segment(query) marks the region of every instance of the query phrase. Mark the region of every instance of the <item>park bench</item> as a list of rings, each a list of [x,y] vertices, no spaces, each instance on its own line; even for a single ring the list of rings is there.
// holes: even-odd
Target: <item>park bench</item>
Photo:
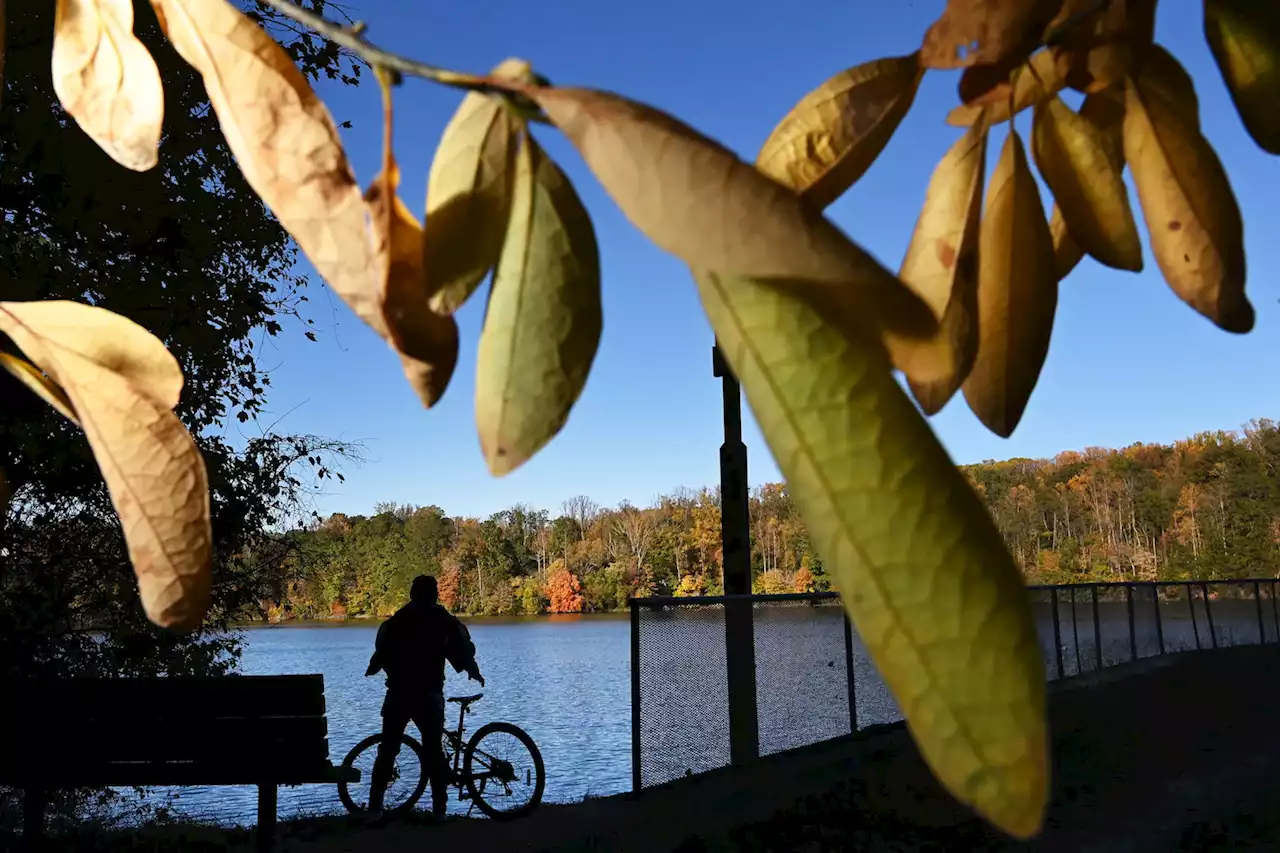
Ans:
[[[278,785],[359,781],[359,771],[332,766],[329,761],[323,675],[66,679],[12,682],[0,685],[0,785],[24,790],[24,837],[30,847],[42,834],[48,791],[81,787],[129,786],[254,785],[258,787],[257,849],[270,850],[274,844]]]

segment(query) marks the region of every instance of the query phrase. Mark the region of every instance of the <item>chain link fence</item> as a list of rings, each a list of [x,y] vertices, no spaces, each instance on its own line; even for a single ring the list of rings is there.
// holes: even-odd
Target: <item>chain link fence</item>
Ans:
[[[1068,678],[1144,658],[1188,650],[1280,642],[1280,604],[1276,579],[1233,581],[1122,582],[1027,587],[1049,680]],[[632,752],[633,787],[637,790],[730,765],[730,713],[725,628],[726,597],[635,598],[631,603]],[[901,713],[834,593],[750,596],[754,641],[757,753],[763,756],[850,735],[854,730],[901,719]]]

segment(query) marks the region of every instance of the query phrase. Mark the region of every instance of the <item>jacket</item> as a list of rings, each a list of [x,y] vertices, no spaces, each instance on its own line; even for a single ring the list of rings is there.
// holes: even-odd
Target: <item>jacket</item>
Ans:
[[[475,659],[475,649],[465,625],[440,605],[411,602],[399,610],[380,626],[375,642],[375,649],[365,675],[373,675],[383,669],[387,673],[387,691],[424,693],[442,693],[445,677],[444,665],[447,660],[457,672],[466,672],[478,678],[479,672]]]

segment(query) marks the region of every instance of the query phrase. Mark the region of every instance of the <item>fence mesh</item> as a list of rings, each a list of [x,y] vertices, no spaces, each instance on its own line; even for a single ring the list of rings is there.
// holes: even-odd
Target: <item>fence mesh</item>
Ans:
[[[1280,599],[1277,580],[1229,581],[1087,584],[1027,588],[1048,679],[1067,678],[1145,658],[1182,651],[1280,641]],[[765,755],[841,737],[860,727],[901,719],[901,714],[854,629],[847,634],[842,606],[834,595],[752,597],[759,755]],[[634,659],[639,769],[637,782],[644,787],[726,766],[731,762],[724,609],[722,599],[674,598],[634,602],[633,617],[638,643]]]

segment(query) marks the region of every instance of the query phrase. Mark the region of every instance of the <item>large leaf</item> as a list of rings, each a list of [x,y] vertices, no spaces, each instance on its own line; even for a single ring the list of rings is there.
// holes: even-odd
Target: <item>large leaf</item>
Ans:
[[[52,65],[53,87],[62,105],[89,137],[121,165],[142,172],[158,163],[158,149],[163,121],[164,95],[158,68],[146,48],[133,34],[133,0],[57,0]]]
[[[398,195],[400,174],[392,149],[392,101],[389,81],[380,75],[384,99],[384,138],[382,170],[366,192],[380,278],[379,312],[388,342],[400,357],[405,375],[426,407],[431,408],[441,399],[455,370],[459,349],[459,333],[455,318],[432,312],[429,302],[432,293],[424,265],[424,229]]]
[[[1007,121],[1014,115],[1061,91],[1066,85],[1065,66],[1058,62],[1053,51],[1041,50],[1030,57],[1028,61],[1014,70],[1010,75],[1012,82],[993,88],[985,95],[951,110],[946,121],[953,126],[970,126],[986,113],[986,121],[991,125]],[[966,87],[962,79],[962,90]]]
[[[819,209],[827,207],[859,180],[883,150],[912,105],[923,73],[916,54],[873,61],[842,71],[808,94],[783,118],[766,141],[756,161],[757,169],[796,191]]]
[[[1045,673],[1021,575],[986,509],[892,377],[888,360],[875,339],[851,340],[819,312],[777,288],[744,279],[703,274],[697,277],[700,296],[723,353],[737,376],[823,563],[833,572],[845,606],[878,669],[895,696],[925,760],[949,791],[1007,832],[1026,838],[1040,829],[1047,796],[1049,772],[1045,716]]]
[[[521,123],[498,96],[472,92],[465,97],[444,131],[430,167],[426,200],[425,231],[425,267],[432,283],[432,308],[441,314],[450,314],[460,308],[496,263],[505,231],[510,201],[512,163],[515,150],[515,135]],[[493,70],[490,76],[532,83],[532,70],[527,62],[509,58]]]
[[[1156,0],[1109,0],[1105,4],[1094,0],[1065,0],[1058,15],[1048,28],[1047,38],[1053,41],[1066,75],[1067,85],[1081,92],[1095,93],[1123,84],[1124,79],[1133,69],[1136,54],[1140,54],[1153,41]]]
[[[1241,214],[1226,173],[1214,150],[1197,128],[1186,120],[1186,103],[1166,100],[1172,81],[1159,79],[1159,66],[1149,63],[1137,78],[1128,82],[1123,130],[1124,151],[1143,210],[1152,250],[1167,283],[1185,302],[1225,330],[1245,334],[1254,326],[1255,312],[1245,293],[1246,267]]]
[[[151,0],[165,32],[179,54],[200,73],[227,142],[249,184],[289,232],[326,282],[372,327],[386,337],[379,309],[378,269],[362,194],[343,150],[333,118],[281,46],[225,0]]]
[[[927,347],[938,323],[926,305],[879,263],[850,240],[800,196],[740,160],[736,155],[669,115],[617,95],[587,89],[539,88],[527,91],[571,141],[624,214],[654,242],[695,268],[755,277],[791,291],[833,316],[852,337],[871,329],[882,335],[896,366],[928,371],[937,358]]]
[[[1036,164],[1053,195],[1067,228],[1076,244],[1103,264],[1122,270],[1138,271],[1142,269],[1142,247],[1122,176],[1124,161],[1116,156],[1115,138],[1084,116],[1072,110],[1057,96],[1037,106],[1033,125],[1032,148]]]
[[[159,340],[142,341],[146,333],[129,321],[98,308],[61,301],[31,303],[0,303],[0,327],[61,392],[87,437],[120,518],[146,613],[153,622],[164,627],[191,631],[201,623],[211,598],[212,539],[208,482],[203,459],[188,431],[163,401],[173,394],[172,380],[156,369]],[[94,332],[83,337],[76,333],[82,319]],[[122,355],[125,350],[134,352],[135,358]]]
[[[1277,95],[1280,91],[1280,12],[1275,3],[1262,0],[1204,0],[1204,30],[1212,53],[1246,129],[1260,148],[1272,154],[1280,154],[1280,112],[1276,107]]]
[[[519,149],[511,206],[510,223],[494,278],[477,357],[476,418],[483,451],[492,474],[503,475],[522,465],[561,430],[584,386],[598,346],[602,325],[599,255],[590,218],[568,179],[529,135]]]
[[[962,387],[966,402],[986,427],[1004,438],[1012,434],[1020,420],[1040,374],[1048,349],[1057,303],[1058,280],[1052,239],[1045,218],[1036,183],[1028,165],[1020,136],[1011,129],[988,187],[979,240],[978,328],[979,338],[977,358]]]
[[[1047,24],[1054,18],[1063,0],[950,0],[947,7],[926,33],[921,49],[921,63],[928,68],[949,69],[985,64],[998,65],[1011,60],[1020,61],[1037,45]]]
[[[940,319],[939,335],[952,350],[953,372],[935,381],[920,381],[908,374],[909,388],[926,414],[935,414],[950,400],[971,369],[977,348],[976,290],[977,286],[978,239],[988,133],[984,123],[972,126],[952,147],[933,171],[925,201],[898,277],[922,297]]]

